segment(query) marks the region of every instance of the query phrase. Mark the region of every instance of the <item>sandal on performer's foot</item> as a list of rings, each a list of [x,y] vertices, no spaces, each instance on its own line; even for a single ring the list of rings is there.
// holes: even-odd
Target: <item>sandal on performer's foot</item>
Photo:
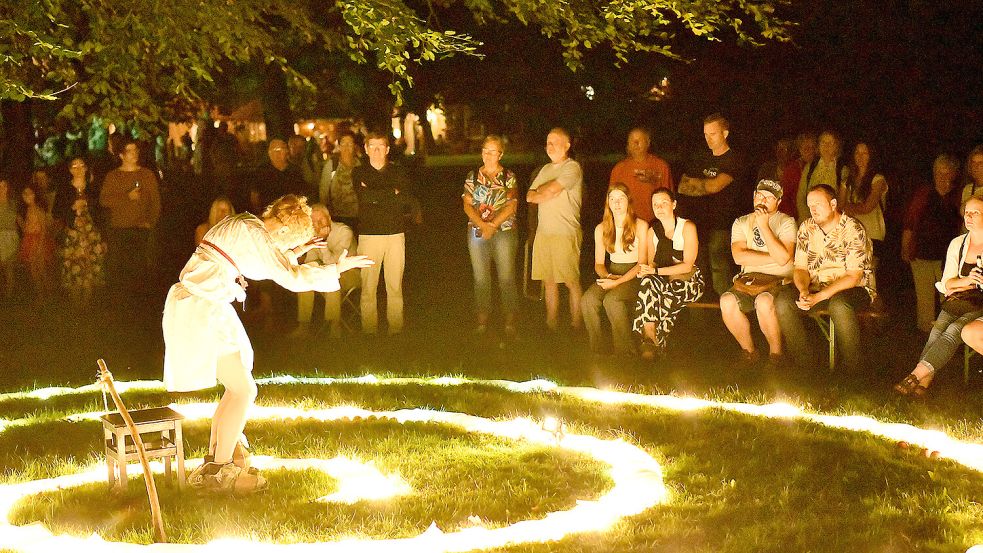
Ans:
[[[200,477],[193,483],[189,478],[189,484],[193,487],[204,491],[222,493],[232,493],[238,495],[244,495],[264,490],[268,485],[267,480],[254,468],[244,469],[231,462],[223,464],[209,463],[201,470]]]

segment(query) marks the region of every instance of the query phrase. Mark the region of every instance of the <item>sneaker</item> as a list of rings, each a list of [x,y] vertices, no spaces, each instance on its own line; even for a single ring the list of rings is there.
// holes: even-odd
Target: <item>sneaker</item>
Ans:
[[[759,361],[760,357],[759,353],[756,351],[748,351],[742,349],[738,358],[732,366],[732,369],[736,371],[744,371],[752,369],[756,367]]]

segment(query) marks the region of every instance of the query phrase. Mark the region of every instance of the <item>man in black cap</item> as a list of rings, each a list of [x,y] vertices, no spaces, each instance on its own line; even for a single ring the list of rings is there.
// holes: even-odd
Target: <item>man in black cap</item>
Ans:
[[[769,345],[769,366],[780,363],[782,355],[782,337],[775,307],[774,294],[781,285],[791,281],[795,249],[796,227],[794,218],[777,210],[782,198],[782,187],[777,181],[763,178],[757,183],[753,198],[754,211],[735,219],[731,231],[731,250],[734,262],[742,268],[734,281],[734,285],[721,296],[720,304],[723,321],[742,349],[738,364],[747,369],[759,359],[751,334],[750,322],[746,314],[755,310],[759,325]]]

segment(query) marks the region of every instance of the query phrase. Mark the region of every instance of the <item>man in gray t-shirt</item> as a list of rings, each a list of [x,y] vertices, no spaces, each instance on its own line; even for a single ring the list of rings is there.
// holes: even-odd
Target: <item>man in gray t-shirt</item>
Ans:
[[[790,281],[792,275],[796,237],[796,226],[793,218],[777,210],[782,197],[782,187],[775,180],[763,179],[757,183],[753,199],[754,212],[740,217],[733,223],[731,235],[731,251],[735,262],[742,267],[735,281],[746,282],[772,282],[774,288],[753,295],[745,289],[731,288],[720,297],[720,304],[723,321],[742,349],[742,353],[739,364],[748,368],[757,362],[758,356],[751,334],[750,323],[745,313],[755,311],[761,329],[769,345],[769,365],[778,365],[782,356],[782,338],[775,307],[773,292],[784,282]]]
[[[580,308],[582,292],[580,284],[579,260],[582,237],[580,221],[580,210],[582,201],[583,175],[579,163],[568,157],[570,146],[570,136],[563,128],[554,128],[547,137],[546,151],[551,161],[538,172],[527,194],[527,202],[538,205],[538,224],[533,244],[532,265],[532,278],[543,282],[548,329],[556,331],[558,327],[559,284],[564,284],[568,289],[572,328],[580,328],[583,323]]]

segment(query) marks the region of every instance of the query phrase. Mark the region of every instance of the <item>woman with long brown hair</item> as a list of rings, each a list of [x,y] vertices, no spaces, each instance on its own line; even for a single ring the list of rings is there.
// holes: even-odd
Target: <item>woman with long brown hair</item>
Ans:
[[[631,195],[626,185],[619,182],[608,187],[602,222],[595,227],[594,240],[596,281],[587,290],[580,301],[592,352],[596,354],[604,353],[601,313],[605,313],[610,323],[615,354],[629,356],[635,353],[631,332],[631,321],[638,292],[639,281],[636,277],[639,271],[640,253],[644,248],[643,241],[648,233],[648,224],[635,216],[631,203]]]

